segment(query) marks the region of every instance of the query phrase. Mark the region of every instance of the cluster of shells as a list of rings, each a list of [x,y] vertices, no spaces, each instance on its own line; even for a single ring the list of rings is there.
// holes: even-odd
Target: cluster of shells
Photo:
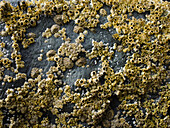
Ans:
[[[0,47],[0,86],[4,86],[8,83],[12,83],[24,79],[24,84],[17,87],[6,89],[6,96],[0,99],[0,127],[21,128],[51,128],[90,127],[95,128],[138,127],[165,128],[170,127],[170,119],[169,115],[170,105],[170,85],[168,81],[169,77],[169,47],[168,43],[170,39],[170,2],[159,0],[72,0],[68,1],[62,0],[35,0],[29,1],[28,0],[18,2],[17,6],[13,6],[8,1],[0,1],[0,21],[5,24],[4,30],[0,32],[0,37],[11,36],[12,44],[12,50],[11,54],[7,56],[4,52],[8,44],[1,42]],[[55,24],[48,28],[42,33],[42,37],[47,39],[53,37],[60,38],[65,42],[57,49],[51,49],[46,54],[46,60],[55,62],[55,66],[51,66],[49,70],[44,74],[43,70],[35,67],[31,70],[31,78],[28,78],[26,74],[19,71],[25,66],[24,58],[19,50],[22,48],[27,49],[36,42],[37,35],[34,33],[27,33],[28,28],[36,27],[41,17],[53,18]],[[101,64],[101,68],[97,71],[92,71],[89,75],[89,79],[83,78],[74,81],[74,89],[67,83],[63,82],[64,72],[73,68],[80,67],[90,67],[86,62],[99,57]],[[96,27],[103,29],[107,29],[111,28],[117,32],[111,36],[120,43],[111,42],[106,43],[113,43],[113,47],[109,46],[101,41],[92,40],[92,50],[86,50],[83,46],[88,31],[95,32]],[[116,52],[130,53],[125,64],[119,72],[115,72],[110,65]],[[74,43],[70,43],[71,39],[67,36],[66,31],[67,30],[61,26],[74,20],[74,28],[73,32],[79,34]],[[134,12],[145,15],[145,19],[141,18],[135,18],[133,15]],[[107,17],[107,22],[99,25],[101,17]],[[11,72],[15,73],[15,77],[5,74],[7,70]],[[70,106],[69,112],[64,110],[64,106]],[[110,8],[109,13],[105,10],[104,5]],[[42,61],[42,55],[40,55],[37,61]],[[118,99],[119,104],[117,106],[114,99]]]

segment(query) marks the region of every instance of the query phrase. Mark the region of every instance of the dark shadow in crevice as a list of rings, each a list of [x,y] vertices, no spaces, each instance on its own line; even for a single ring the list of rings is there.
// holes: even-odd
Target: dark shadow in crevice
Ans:
[[[116,115],[118,111],[116,108],[120,105],[121,102],[120,102],[118,97],[114,94],[111,94],[113,95],[109,98],[110,102],[110,106],[112,110],[113,108],[114,112],[114,115]]]

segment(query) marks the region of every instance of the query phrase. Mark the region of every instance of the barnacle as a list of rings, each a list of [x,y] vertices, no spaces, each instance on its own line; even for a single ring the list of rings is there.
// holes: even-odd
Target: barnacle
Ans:
[[[31,76],[32,78],[36,78],[39,74],[40,73],[38,68],[33,68],[31,72]]]
[[[55,55],[56,53],[56,51],[54,50],[49,50],[46,54],[47,57],[49,58]]]
[[[74,65],[71,59],[66,57],[63,59],[63,63],[66,68],[71,69]]]
[[[53,34],[57,33],[60,29],[60,26],[56,24],[57,25],[53,25],[51,28],[51,33]]]
[[[7,58],[2,58],[1,60],[3,65],[5,66],[3,67],[9,67],[11,64],[11,60],[10,60]]]
[[[33,39],[32,37],[28,39],[28,45],[29,45],[33,43],[35,43],[34,37]]]
[[[29,33],[27,34],[28,38],[36,38],[36,34],[34,33]]]
[[[79,58],[76,62],[75,64],[80,67],[80,66],[84,66],[86,63],[86,58]]]
[[[53,19],[56,24],[60,25],[64,24],[63,23],[62,15],[56,15],[56,17],[55,15]]]
[[[83,27],[75,26],[74,27],[73,32],[77,33],[81,33],[85,30],[84,29]]]
[[[51,30],[52,29],[48,28],[45,30],[46,31],[42,33],[42,37],[47,38],[51,37],[52,35]]]
[[[2,48],[5,48],[5,43],[3,42],[1,42],[0,45]]]
[[[84,42],[84,37],[85,37],[83,33],[80,33],[79,35],[75,40],[76,43],[80,43]]]
[[[101,10],[100,8],[100,15],[104,16],[108,15],[107,14],[106,10],[102,8]]]
[[[37,24],[35,19],[33,17],[29,22],[30,26],[35,27],[36,25]],[[21,24],[21,23],[20,22],[20,24]]]

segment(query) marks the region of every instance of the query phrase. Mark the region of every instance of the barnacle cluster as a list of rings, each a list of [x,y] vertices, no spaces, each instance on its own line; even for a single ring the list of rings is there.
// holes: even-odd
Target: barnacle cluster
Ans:
[[[170,84],[168,83],[169,75],[169,59],[170,21],[170,2],[159,0],[72,0],[68,1],[62,0],[35,0],[29,1],[28,0],[18,2],[17,6],[13,6],[8,1],[0,1],[0,20],[5,24],[5,28],[0,32],[0,36],[11,36],[12,42],[12,51],[10,55],[5,55],[6,45],[3,41],[0,45],[0,76],[1,86],[5,86],[5,83],[12,83],[20,80],[24,80],[24,84],[17,87],[6,89],[6,97],[0,98],[0,127],[21,128],[31,127],[36,128],[51,128],[90,127],[94,128],[111,127],[138,127],[165,128],[170,127],[170,119],[169,115],[170,109]],[[26,48],[36,43],[36,33],[27,33],[28,28],[36,26],[41,17],[48,17],[54,20],[55,24],[45,30],[42,34],[42,38],[49,38],[54,35],[54,37],[60,38],[64,41],[58,49],[51,49],[46,54],[47,61],[55,61],[55,66],[51,66],[49,70],[44,73],[42,68],[35,67],[31,69],[30,77],[19,71],[26,65],[19,49]],[[90,77],[77,79],[74,83],[74,88],[68,83],[63,82],[65,72],[73,68],[82,67],[90,67],[87,62],[96,58],[100,59],[101,68],[90,73]],[[89,30],[95,33],[95,28],[99,26],[102,29],[112,29],[117,32],[111,36],[119,42],[105,42],[92,40],[92,50],[86,50],[83,45]],[[116,52],[120,52],[129,53],[125,65],[120,71],[116,71],[110,66]],[[75,24],[73,32],[79,34],[72,44],[71,39],[67,37],[66,30],[63,25],[69,22],[73,20]],[[134,18],[133,13],[145,15],[145,19],[141,18]],[[107,22],[99,25],[101,17],[107,17]],[[15,76],[6,75],[6,70],[13,72]],[[70,106],[70,112],[64,110],[64,106]],[[114,99],[118,99],[119,105],[115,106]],[[104,6],[110,7],[110,12],[106,11]],[[37,59],[42,62],[42,53]],[[53,118],[53,123],[50,119]],[[109,43],[114,45],[110,46]]]

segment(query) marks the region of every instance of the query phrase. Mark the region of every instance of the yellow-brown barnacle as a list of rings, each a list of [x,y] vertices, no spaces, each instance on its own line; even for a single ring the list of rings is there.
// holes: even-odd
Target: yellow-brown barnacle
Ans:
[[[54,61],[57,62],[59,57],[60,56],[55,55],[54,57]]]
[[[21,61],[21,55],[16,55],[15,60],[16,61]]]
[[[73,32],[77,33],[81,33],[85,30],[84,29],[83,27],[75,26],[74,27]]]
[[[139,51],[140,50],[134,47],[133,49],[137,54]]]
[[[8,75],[7,80],[10,84],[13,80],[13,77],[12,76],[9,76]]]
[[[20,25],[21,27],[24,26],[24,21],[20,21]]]
[[[118,12],[116,13],[120,15],[122,12],[122,8],[119,8],[116,10]]]
[[[1,59],[4,55],[4,54],[1,50],[0,52],[0,57]],[[1,60],[0,62],[1,64]]]
[[[120,34],[116,33],[112,35],[113,38],[118,39],[119,39],[119,35]]]
[[[28,5],[29,4],[25,1],[21,1],[20,4],[21,8],[24,10]]]
[[[51,9],[52,11],[56,12],[57,10],[57,6],[55,5],[53,5]]]
[[[129,52],[129,48],[124,48],[123,51],[125,54],[128,50]]]
[[[132,58],[131,60],[130,58],[130,63],[132,63],[133,64],[135,60]]]
[[[68,16],[73,16],[74,14],[74,10],[68,10],[67,13]]]
[[[102,63],[106,58],[106,56],[102,55],[101,58]]]
[[[114,54],[114,51],[110,51],[109,53],[108,51],[108,57],[110,57],[110,61],[111,60]]]
[[[140,5],[139,4],[135,4],[133,7],[131,6],[132,9],[134,6],[135,11],[136,10],[137,12],[140,7]]]
[[[53,80],[54,76],[53,74],[49,74],[48,77],[49,79]]]
[[[99,92],[97,93],[98,97],[102,97],[103,96],[102,92]]]
[[[83,33],[80,33],[78,37],[75,41],[77,42],[75,43],[80,43],[84,42],[84,37],[85,37]]]
[[[3,65],[7,65],[9,63],[9,59],[7,58],[2,58],[2,61]]]
[[[25,37],[25,34],[24,33],[26,32],[26,28],[25,27],[21,27],[21,30],[20,28],[21,34],[20,32],[21,36]]]
[[[24,39],[22,42],[23,48],[27,48],[28,46],[28,40]]]
[[[92,78],[93,83],[96,84],[99,82],[99,78]]]
[[[51,29],[51,33],[53,34],[57,33],[60,29],[60,26],[56,24],[52,26]]]
[[[89,84],[83,84],[83,85],[84,88],[88,88],[89,86]]]
[[[62,15],[56,15],[56,17],[55,15],[53,19],[56,24],[60,25],[64,24],[63,23]]]
[[[28,38],[36,38],[36,34],[34,33],[29,33],[27,34]]]
[[[8,34],[12,32],[9,32],[12,30],[11,26],[13,25],[6,25],[5,28],[5,30]],[[2,33],[1,32],[1,34],[2,34]]]
[[[5,43],[3,42],[1,42],[0,45],[2,48],[5,48]]]
[[[80,12],[79,10],[75,10],[74,12],[75,18],[79,16]]]
[[[149,35],[149,36],[153,34],[155,32],[153,30],[149,30],[147,34]]]
[[[146,77],[148,76],[143,75],[142,80],[144,83],[146,82],[148,78]]]
[[[69,85],[66,85],[64,91],[65,93],[69,91],[71,88]]]
[[[47,15],[51,16],[52,14],[52,10],[50,8],[47,12],[46,10]]]
[[[108,29],[107,28],[105,24],[101,24],[100,27],[100,28],[104,29]]]
[[[75,86],[81,87],[80,86],[80,79],[77,79],[75,82]]]
[[[65,57],[63,60],[63,63],[66,68],[71,69],[74,65],[74,64],[70,58]]]
[[[93,84],[92,79],[88,79],[87,82],[88,84],[92,85]]]
[[[56,5],[57,9],[57,13],[58,13],[62,12],[63,8],[63,4],[58,4]]]
[[[66,4],[63,5],[63,10],[65,11],[69,9],[69,6]]]
[[[141,13],[145,11],[144,10],[143,7],[139,7],[137,10],[137,12]]]
[[[23,96],[22,95],[18,95],[16,98],[17,101],[19,101],[23,99]]]
[[[129,32],[128,28],[122,28],[123,33],[126,34]]]
[[[77,60],[75,64],[80,67],[81,66],[83,66],[87,63],[86,58],[81,57],[81,58]]]
[[[59,80],[57,79],[56,80],[55,78],[54,83],[56,86],[59,82]]]
[[[119,52],[123,51],[123,47],[124,46],[120,45],[118,46],[117,47],[117,51]]]
[[[38,14],[35,15],[35,19],[37,22],[40,18],[40,15]]]
[[[76,4],[78,5],[75,5],[75,8],[79,10],[83,8],[82,7],[80,4]]]
[[[28,39],[29,43],[27,44],[31,44],[36,42],[35,41],[34,38],[30,38]]]
[[[127,10],[127,6],[125,5],[123,5],[122,8],[122,13],[125,14],[126,14]]]
[[[22,22],[19,20],[17,22],[17,27],[21,25],[20,23]]]
[[[64,90],[60,87],[58,90],[58,91],[60,95],[63,91]]]
[[[107,20],[110,22],[114,21],[113,20],[113,16],[111,14],[107,16]]]
[[[69,17],[69,16],[66,15],[66,11],[64,15],[64,11],[62,16],[63,22],[64,24],[70,21]],[[73,21],[75,19],[70,17]]]
[[[143,63],[142,58],[138,58],[138,63],[142,63],[142,61]]]
[[[97,12],[103,5],[103,4],[99,2],[95,2],[97,3],[94,3],[94,8]]]
[[[95,72],[97,71],[92,71],[90,75],[92,76],[90,77],[95,77],[97,73]]]
[[[74,23],[79,25],[81,23],[81,19],[79,18],[78,18],[74,21],[76,22]]]
[[[90,13],[92,17],[95,17],[97,13],[95,10],[92,10],[91,13]]]
[[[11,59],[13,59],[18,55],[14,52],[12,52],[11,55]]]
[[[37,24],[35,19],[31,19],[30,22],[29,22],[31,27],[35,27]]]
[[[56,51],[54,50],[49,50],[46,54],[47,57],[49,58],[55,55],[56,53]]]
[[[107,14],[106,10],[102,8],[101,10],[100,8],[100,15],[104,16],[108,15]]]
[[[84,79],[80,79],[79,81],[79,85],[85,84],[84,83]]]
[[[105,23],[107,27],[112,27],[113,23],[112,25],[112,22],[107,22]]]
[[[107,72],[108,67],[107,69],[107,67],[102,67],[102,71],[105,72]]]
[[[98,85],[96,91],[98,91],[102,92],[103,90],[103,86],[99,85],[99,87]]]
[[[86,18],[90,19],[92,17],[89,17],[90,14],[86,12],[83,16]],[[81,14],[80,16],[82,16]]]
[[[83,84],[85,84],[87,80],[84,78],[83,79]]]
[[[66,71],[66,67],[65,66],[61,66],[60,68],[64,73]]]

